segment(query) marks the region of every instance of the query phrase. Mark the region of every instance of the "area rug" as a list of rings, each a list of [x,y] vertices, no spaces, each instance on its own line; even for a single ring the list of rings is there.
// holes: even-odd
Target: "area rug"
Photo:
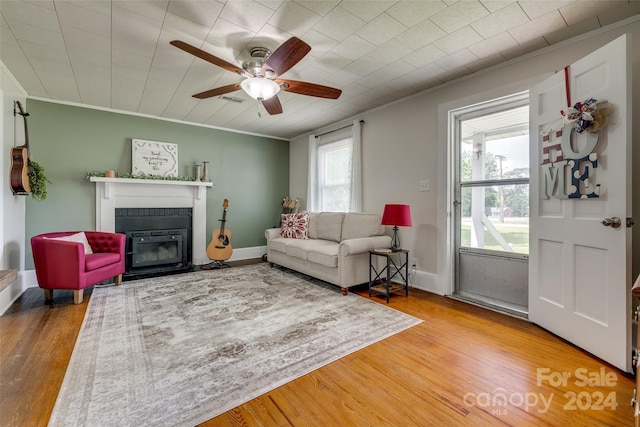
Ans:
[[[192,426],[212,418],[275,388],[362,348],[417,324],[422,320],[354,294],[343,296],[338,288],[293,272],[260,264],[127,282],[121,286],[94,289],[49,425],[56,426]]]

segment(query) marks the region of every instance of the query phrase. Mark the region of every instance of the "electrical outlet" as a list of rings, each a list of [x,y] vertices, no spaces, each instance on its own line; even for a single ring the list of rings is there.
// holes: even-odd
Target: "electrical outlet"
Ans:
[[[420,180],[419,183],[419,191],[423,192],[431,190],[430,189],[430,183],[428,179],[424,180]]]
[[[412,268],[417,268],[417,260],[418,262],[417,258],[412,258]]]

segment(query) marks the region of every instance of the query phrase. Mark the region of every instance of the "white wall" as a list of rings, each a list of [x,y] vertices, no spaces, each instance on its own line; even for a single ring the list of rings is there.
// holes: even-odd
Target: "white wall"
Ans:
[[[20,115],[14,121],[13,106],[15,100],[20,101],[25,108],[26,104],[26,93],[0,61],[0,107],[2,111],[0,126],[2,130],[2,148],[0,152],[0,160],[2,164],[2,172],[0,180],[2,207],[0,214],[1,223],[0,234],[1,253],[0,262],[0,270],[13,269],[18,271],[18,280],[0,292],[0,313],[1,315],[24,290],[32,280],[27,280],[25,271],[25,200],[25,196],[14,196],[11,191],[9,179],[11,168],[10,154],[15,140],[16,145],[24,145],[24,122]]]
[[[527,90],[532,85],[625,33],[632,34],[632,54],[634,91],[633,102],[634,163],[640,166],[640,78],[640,17],[636,16],[619,24],[577,38],[568,43],[553,46],[494,67],[490,71],[475,74],[357,116],[365,120],[363,128],[363,211],[381,213],[386,203],[405,203],[411,205],[413,227],[399,229],[402,247],[411,250],[411,258],[418,258],[418,272],[413,285],[441,294],[447,294],[451,283],[449,263],[447,257],[447,217],[446,123],[441,114],[448,109],[471,104]],[[306,193],[307,134],[293,139],[290,145],[290,195],[304,197]],[[634,212],[640,212],[640,176],[637,172],[634,177]],[[634,252],[640,255],[640,225],[634,228]],[[431,191],[419,192],[419,180],[429,179]],[[634,277],[640,272],[640,256],[635,256]],[[318,134],[331,127],[316,130]],[[635,222],[640,224],[640,213]]]

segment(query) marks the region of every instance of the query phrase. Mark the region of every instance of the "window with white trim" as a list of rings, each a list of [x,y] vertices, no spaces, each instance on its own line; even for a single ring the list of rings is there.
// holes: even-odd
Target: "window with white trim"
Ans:
[[[353,124],[331,132],[316,136],[310,134],[309,141],[309,151],[307,201],[307,210],[312,211],[351,212],[359,212],[361,208],[361,132],[362,120],[355,120]]]

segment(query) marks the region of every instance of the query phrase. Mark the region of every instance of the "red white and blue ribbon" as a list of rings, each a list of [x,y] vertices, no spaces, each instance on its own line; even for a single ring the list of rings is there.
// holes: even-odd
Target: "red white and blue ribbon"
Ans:
[[[578,102],[572,107],[570,107],[565,110],[561,111],[561,113],[565,120],[568,124],[573,124],[572,131],[574,132],[581,133],[585,131],[594,120],[592,115],[597,109],[597,100],[593,98],[590,98],[582,102]]]

